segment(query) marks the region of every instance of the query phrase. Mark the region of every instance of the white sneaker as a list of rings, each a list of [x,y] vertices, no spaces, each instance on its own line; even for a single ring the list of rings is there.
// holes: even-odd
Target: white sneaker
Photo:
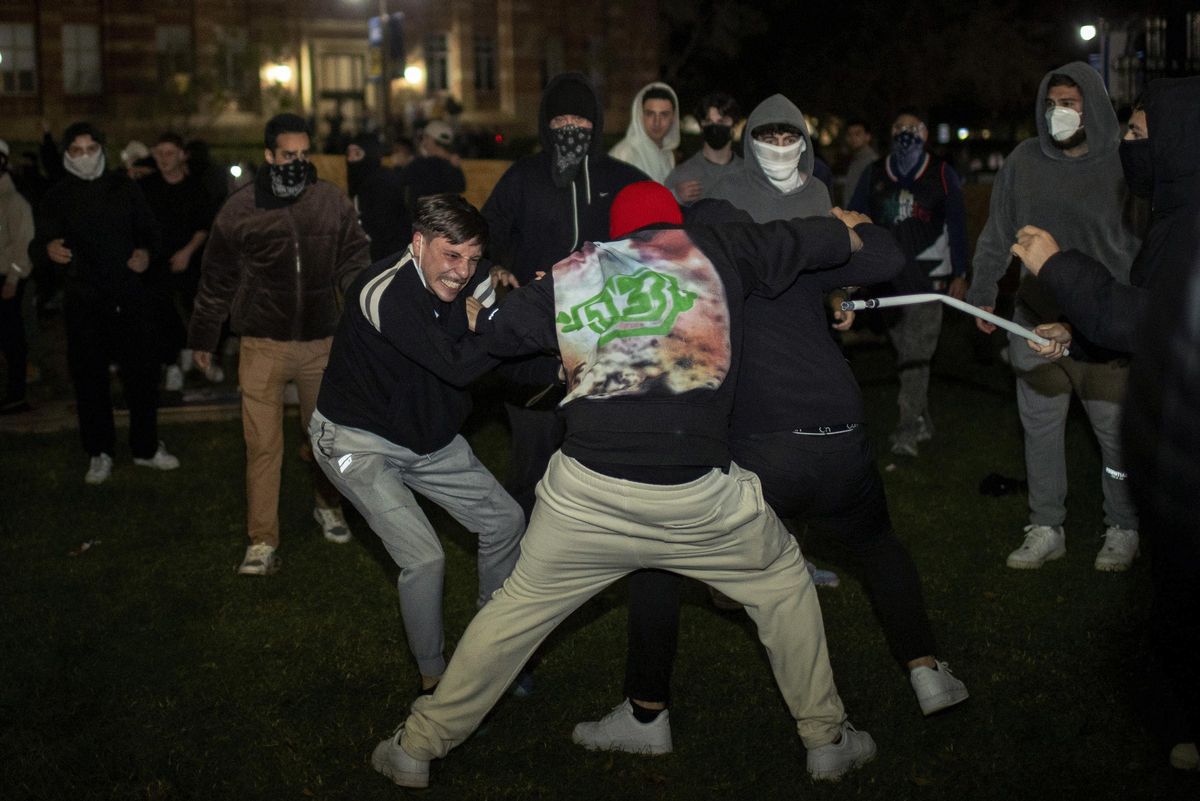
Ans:
[[[222,383],[225,379],[225,374],[222,368],[218,365],[214,363],[211,363],[204,371],[205,378],[211,383]]]
[[[184,385],[184,379],[183,372],[178,365],[172,364],[167,367],[164,387],[166,391],[181,391]]]
[[[655,720],[649,723],[641,723],[634,716],[631,702],[627,698],[599,721],[584,722],[577,725],[573,732],[573,741],[591,750],[606,750],[648,755],[660,755],[672,753],[672,742],[668,710],[661,711]]]
[[[429,761],[417,759],[411,756],[401,747],[400,741],[405,728],[401,725],[392,736],[378,743],[373,752],[371,760],[372,768],[392,780],[396,785],[411,788],[425,788],[429,786]]]
[[[281,558],[275,553],[276,547],[263,543],[258,543],[248,546],[243,561],[237,570],[240,575],[248,575],[265,576],[277,572],[281,565]]]
[[[339,544],[344,544],[350,541],[352,536],[341,510],[337,508],[329,508],[315,507],[313,512],[314,518],[322,528],[326,540]]]
[[[154,455],[149,458],[133,458],[134,464],[139,466],[148,467],[162,471],[167,471],[177,469],[180,465],[178,458],[172,455],[166,450],[163,442],[159,441],[157,449]]]
[[[923,715],[929,715],[965,701],[970,696],[964,683],[952,675],[947,664],[937,660],[935,668],[917,667],[910,671],[910,682],[917,697]]]
[[[194,350],[187,348],[181,349],[178,362],[181,372],[185,374],[194,368]]]
[[[84,479],[87,484],[97,485],[103,483],[110,477],[112,469],[113,461],[112,457],[106,453],[102,453],[97,456],[91,457],[88,469]]]
[[[1016,569],[1038,569],[1047,561],[1058,559],[1065,555],[1065,534],[1062,526],[1027,525],[1024,529],[1026,535],[1023,544],[1007,556],[1007,566]]]
[[[814,565],[810,562],[806,560],[806,567],[814,584],[819,587],[836,588],[840,585],[840,578],[835,572],[819,568]]]
[[[874,740],[867,732],[858,732],[848,720],[842,723],[840,742],[827,744],[807,751],[807,770],[814,780],[822,780],[837,781],[845,773],[874,759],[877,749]]]
[[[1118,572],[1127,570],[1139,552],[1139,536],[1137,530],[1120,528],[1115,526],[1109,526],[1106,531],[1104,537],[1105,543],[1097,555],[1094,564],[1096,571]]]

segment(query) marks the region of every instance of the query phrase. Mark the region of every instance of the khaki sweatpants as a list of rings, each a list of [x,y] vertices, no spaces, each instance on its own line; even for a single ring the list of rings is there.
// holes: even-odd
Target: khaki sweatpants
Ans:
[[[846,715],[832,678],[818,598],[796,543],[763,500],[757,476],[732,464],[728,475],[716,470],[688,484],[667,486],[641,484],[600,475],[558,451],[537,489],[537,502],[513,573],[468,626],[435,693],[415,700],[400,745],[418,760],[442,757],[472,733],[541,642],[575,609],[624,575],[639,568],[660,568],[701,580],[744,605],[756,625],[778,683],[807,749],[834,742]]]
[[[242,415],[246,453],[247,533],[252,544],[279,545],[279,518],[278,511],[284,443],[283,420],[284,407],[283,396],[286,384],[293,381],[297,386],[300,405],[300,423],[307,442],[308,423],[314,409],[332,341],[332,337],[313,341],[284,341],[242,336],[240,348],[239,379],[242,395]],[[312,462],[312,472],[317,505],[327,508],[337,505],[340,496],[319,468]]]

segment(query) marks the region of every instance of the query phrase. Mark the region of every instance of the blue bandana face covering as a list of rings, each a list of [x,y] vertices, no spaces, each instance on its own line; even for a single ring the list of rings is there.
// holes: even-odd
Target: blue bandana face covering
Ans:
[[[924,139],[914,132],[909,130],[904,130],[894,136],[892,143],[892,153],[895,165],[899,173],[908,174],[916,167],[923,154]]]

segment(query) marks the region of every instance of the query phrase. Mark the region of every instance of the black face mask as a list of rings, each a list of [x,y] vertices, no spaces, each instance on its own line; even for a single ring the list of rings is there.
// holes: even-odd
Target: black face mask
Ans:
[[[1154,171],[1149,138],[1138,140],[1122,140],[1119,145],[1119,154],[1127,183],[1132,193],[1141,197],[1152,197],[1154,188]]]
[[[714,150],[719,150],[725,147],[732,140],[732,126],[713,123],[711,124],[706,124],[702,126],[702,134],[705,144]]]
[[[575,179],[579,169],[589,150],[592,138],[592,130],[572,125],[567,125],[550,131],[553,147],[553,178],[556,186],[565,187]]]
[[[270,164],[271,191],[277,197],[283,199],[291,199],[297,197],[305,190],[308,185],[316,182],[316,166],[307,160],[296,159],[286,164]]]

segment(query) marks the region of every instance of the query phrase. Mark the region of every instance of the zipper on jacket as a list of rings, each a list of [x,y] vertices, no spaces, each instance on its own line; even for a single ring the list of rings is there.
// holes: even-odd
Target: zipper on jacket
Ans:
[[[295,270],[295,283],[296,305],[293,321],[293,340],[301,341],[303,332],[303,303],[302,266],[300,250],[300,237],[294,216],[290,207],[287,210],[289,221],[292,227],[293,235]]]

